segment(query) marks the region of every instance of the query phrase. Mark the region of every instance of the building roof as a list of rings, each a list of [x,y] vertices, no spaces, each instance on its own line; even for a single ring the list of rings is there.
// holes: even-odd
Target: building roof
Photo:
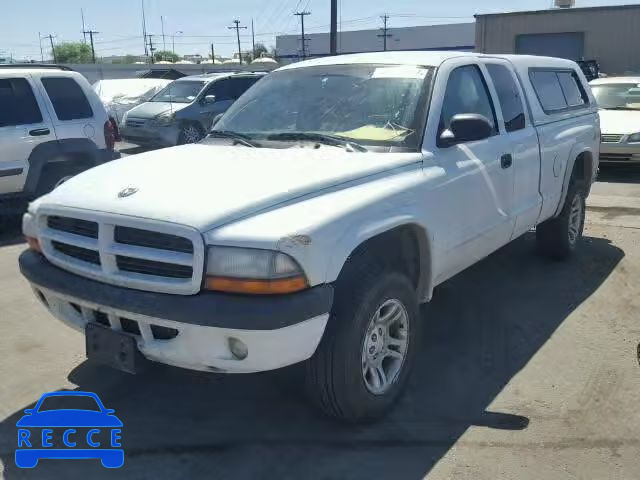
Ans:
[[[627,5],[615,5],[605,6],[583,7],[557,8],[538,10],[503,12],[483,14],[477,14],[473,16],[477,18],[481,17],[504,16],[512,16],[536,14],[572,13],[590,11],[612,10],[629,9],[640,9],[640,4],[629,4]]]

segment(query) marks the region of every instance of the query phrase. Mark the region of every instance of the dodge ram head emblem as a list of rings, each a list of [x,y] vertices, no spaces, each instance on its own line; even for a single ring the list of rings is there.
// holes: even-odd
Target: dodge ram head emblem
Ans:
[[[138,188],[133,187],[129,187],[122,190],[118,193],[118,198],[123,198],[128,197],[138,192]]]

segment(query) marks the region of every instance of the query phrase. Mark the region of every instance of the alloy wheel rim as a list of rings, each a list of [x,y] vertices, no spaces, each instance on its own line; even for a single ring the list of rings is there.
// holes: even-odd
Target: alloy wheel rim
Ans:
[[[380,305],[370,319],[362,345],[362,377],[368,391],[375,395],[383,395],[388,391],[398,378],[404,364],[408,348],[409,336],[409,318],[406,308],[398,299],[389,299]]]
[[[575,245],[580,235],[580,230],[582,222],[583,207],[580,195],[575,195],[571,205],[569,217],[568,228],[568,237],[569,243],[573,246]]]
[[[184,129],[184,135],[186,143],[196,143],[199,139],[200,134],[196,127],[192,126],[189,126]]]

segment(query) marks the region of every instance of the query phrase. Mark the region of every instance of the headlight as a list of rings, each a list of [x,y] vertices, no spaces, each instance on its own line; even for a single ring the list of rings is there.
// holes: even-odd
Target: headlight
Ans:
[[[640,143],[640,131],[639,133],[635,133],[627,137],[627,143]]]
[[[168,114],[163,114],[159,115],[152,119],[150,123],[151,125],[160,126],[164,126],[172,124],[175,120],[175,113],[166,113]]]
[[[236,293],[255,294],[279,294],[290,293],[302,290],[309,286],[302,270],[296,261],[288,255],[276,251],[246,248],[215,246],[208,249],[206,280],[206,289]]]

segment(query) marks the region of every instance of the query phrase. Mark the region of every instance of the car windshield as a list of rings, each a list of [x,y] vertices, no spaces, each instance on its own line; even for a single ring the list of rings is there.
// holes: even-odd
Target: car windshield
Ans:
[[[214,131],[239,133],[256,140],[285,139],[296,142],[299,138],[327,135],[353,141],[361,145],[398,146],[416,149],[419,141],[417,132],[421,125],[424,111],[418,107],[425,104],[423,97],[431,83],[433,69],[429,67],[363,64],[349,65],[332,65],[289,69],[272,73],[256,84],[233,105],[215,126]]]
[[[57,395],[55,396],[51,396],[44,398],[38,410],[40,412],[58,410],[67,410],[72,409],[94,411],[102,411],[93,397],[85,395]]]
[[[179,80],[171,83],[155,95],[150,101],[157,102],[190,103],[194,101],[206,82],[200,81],[193,81]]]
[[[634,110],[640,110],[640,84],[636,83],[613,83],[607,84],[592,85],[591,87],[599,107],[605,109]]]

